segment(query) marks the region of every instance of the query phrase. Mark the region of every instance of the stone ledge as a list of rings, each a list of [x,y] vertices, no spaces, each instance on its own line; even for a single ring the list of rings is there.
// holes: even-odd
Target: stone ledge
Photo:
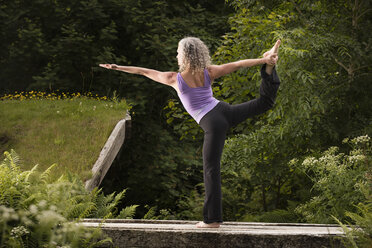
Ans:
[[[196,221],[176,221],[134,220],[108,220],[104,223],[100,224],[100,220],[86,219],[82,224],[89,227],[99,227],[112,238],[115,246],[120,247],[188,247],[192,248],[215,247],[223,247],[282,248],[319,248],[324,247],[337,248],[342,247],[339,237],[342,237],[344,233],[341,227],[334,225],[310,224],[255,223],[239,222],[224,222],[219,229],[203,229],[195,228]]]

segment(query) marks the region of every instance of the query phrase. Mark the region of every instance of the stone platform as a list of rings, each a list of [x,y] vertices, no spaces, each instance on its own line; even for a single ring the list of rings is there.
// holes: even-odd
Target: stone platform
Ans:
[[[219,229],[195,228],[196,221],[132,220],[107,220],[102,224],[100,219],[85,219],[82,224],[89,227],[96,227],[100,226],[103,231],[111,237],[116,247],[188,247],[192,248],[215,247],[240,247],[263,248],[338,248],[342,247],[340,239],[343,235],[343,230],[339,226],[333,225],[311,224],[294,224],[231,222],[224,222]]]

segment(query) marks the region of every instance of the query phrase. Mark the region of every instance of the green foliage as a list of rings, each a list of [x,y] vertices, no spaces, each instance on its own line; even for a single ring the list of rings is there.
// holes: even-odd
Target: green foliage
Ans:
[[[273,135],[292,142],[292,149],[297,149],[304,145],[323,145],[349,135],[354,132],[367,133],[362,131],[370,122],[371,111],[367,104],[372,92],[369,84],[365,82],[370,74],[371,59],[368,55],[370,40],[361,29],[362,25],[371,25],[368,19],[368,12],[362,14],[364,8],[372,7],[365,3],[355,7],[353,3],[341,4],[334,0],[331,4],[339,7],[330,8],[329,1],[318,1],[314,4],[310,1],[295,2],[267,1],[263,3],[256,1],[243,2],[239,1],[230,1],[237,10],[236,15],[229,20],[233,30],[224,37],[224,42],[215,54],[216,61],[222,63],[239,59],[259,57],[273,45],[276,39],[282,39],[277,68],[282,83],[274,109],[262,118],[266,121],[255,126],[249,121],[236,130],[246,132],[257,131],[264,125],[276,126]],[[242,70],[223,79],[219,86],[215,88],[215,93],[231,103],[239,103],[257,96],[257,87],[261,81],[257,69]],[[358,26],[352,26],[353,9],[361,14]],[[346,60],[346,54],[351,55],[352,59]],[[335,18],[340,20],[336,23],[332,23]]]
[[[343,137],[353,137],[365,134],[371,135],[372,111],[370,104],[372,93],[370,81],[372,60],[370,54],[371,38],[365,31],[366,26],[371,28],[371,1],[354,2],[334,1],[226,1],[235,9],[235,13],[229,20],[231,31],[223,36],[223,40],[213,57],[215,63],[220,64],[248,58],[257,58],[272,47],[278,38],[282,41],[279,53],[279,61],[276,67],[281,83],[274,108],[263,115],[255,117],[239,125],[233,129],[225,145],[222,163],[223,172],[224,217],[230,220],[260,216],[264,212],[280,209],[288,209],[293,212],[295,206],[308,200],[313,182],[304,176],[296,165],[290,162],[291,158],[314,155],[330,146],[340,144]],[[213,90],[216,97],[232,104],[241,103],[258,97],[258,88],[261,80],[258,68],[248,68],[229,75],[215,82]],[[183,133],[183,139],[195,139],[201,131],[174,102],[169,102],[167,118],[170,123],[175,124],[176,130]],[[299,219],[295,212],[290,219]]]
[[[30,2],[22,0],[2,3],[0,14],[0,56],[0,90],[35,88],[40,89],[68,89],[84,91],[91,90],[110,96],[116,89],[119,96],[124,96],[133,103],[132,139],[125,146],[120,165],[110,174],[111,182],[105,182],[104,188],[111,192],[128,186],[127,199],[132,203],[147,204],[173,213],[177,211],[182,218],[200,218],[200,209],[195,208],[202,202],[202,192],[195,186],[202,181],[201,164],[201,129],[174,99],[175,94],[162,85],[151,83],[145,78],[96,68],[98,63],[130,64],[164,70],[176,70],[176,49],[178,40],[187,35],[200,36],[211,49],[216,64],[260,56],[271,47],[278,38],[282,40],[277,71],[282,82],[274,109],[264,115],[256,117],[236,127],[229,136],[223,160],[224,211],[228,220],[253,218],[264,221],[298,218],[296,214],[290,215],[298,204],[309,201],[313,182],[303,174],[291,159],[301,160],[306,156],[318,157],[320,152],[331,146],[340,146],[342,137],[353,137],[364,134],[371,135],[372,111],[370,107],[371,91],[371,33],[364,31],[371,29],[371,1],[327,1],[227,0],[235,12],[229,20],[231,30],[220,39],[227,29],[226,22],[229,11],[222,1],[135,1],[129,0],[91,1],[54,1],[38,0]],[[233,104],[243,102],[257,97],[260,80],[258,68],[249,68],[225,77],[214,84],[214,94],[220,99]],[[88,212],[95,211],[92,206],[83,206]],[[140,209],[140,216],[146,215],[147,210]],[[164,119],[174,127],[165,126]],[[103,200],[96,204],[109,204]],[[57,144],[64,139],[56,139]],[[101,214],[107,217],[108,211]]]
[[[354,147],[348,154],[340,153],[338,147],[331,147],[318,158],[314,157],[308,157],[299,165],[313,182],[312,192],[313,196],[309,201],[298,206],[295,211],[303,216],[306,222],[325,223],[333,223],[335,217],[340,221],[350,221],[350,217],[355,217],[351,219],[357,220],[356,215],[347,214],[344,212],[357,212],[355,207],[359,204],[367,204],[367,198],[371,193],[371,181],[372,147],[370,137],[366,135],[355,138],[348,141],[346,138],[345,142],[349,142]]]
[[[224,212],[224,217],[230,220],[246,219],[253,215],[256,221],[267,221],[271,222],[276,217],[269,217],[278,214],[277,220],[285,220],[279,216],[285,215],[284,211],[276,210],[289,207],[291,204],[291,210],[296,203],[307,200],[308,194],[306,190],[309,184],[309,180],[307,180],[293,164],[282,164],[283,156],[293,156],[293,152],[287,151],[283,154],[277,149],[271,145],[276,141],[271,135],[272,128],[264,133],[256,132],[245,135],[238,135],[226,141],[222,161],[222,176]],[[292,211],[288,210],[288,220],[294,220],[298,218]],[[266,142],[270,137],[272,142],[267,144]],[[275,211],[269,214],[268,211]],[[285,147],[285,143],[280,144]]]
[[[151,207],[147,205],[144,207],[148,210],[147,212],[143,217],[143,219],[162,220],[174,220],[175,218],[175,217],[171,212],[169,209],[160,209],[158,212],[158,208],[155,206]]]
[[[54,1],[38,0],[30,4],[26,1],[22,0],[6,3],[2,3],[0,19],[5,25],[0,28],[0,59],[1,80],[0,91],[9,90],[15,90],[34,89],[94,91],[109,95],[116,89],[120,95],[125,93],[127,98],[137,99],[138,104],[142,104],[148,101],[144,96],[151,95],[142,86],[147,80],[122,73],[108,72],[98,67],[99,63],[132,64],[164,70],[176,69],[176,52],[178,40],[186,35],[193,35],[203,37],[211,47],[216,47],[219,41],[213,37],[223,34],[226,21],[226,8],[223,0],[207,1],[135,1],[131,0],[89,1],[78,1],[72,2],[68,0]],[[164,97],[164,88],[159,85],[154,85],[153,90]],[[138,99],[138,95],[145,98]]]
[[[266,212],[256,217],[256,221],[262,222],[279,223],[294,223],[298,221],[298,219],[297,215],[290,211],[281,209],[277,209],[269,212]]]
[[[103,238],[102,232],[98,229],[89,229],[77,223],[69,221],[56,211],[55,207],[51,206],[47,206],[46,201],[42,201],[35,205],[31,205],[27,208],[18,211],[12,208],[9,208],[3,205],[0,205],[0,225],[1,223],[0,231],[2,234],[0,241],[0,247],[60,247],[64,245],[68,245],[68,247],[96,247],[103,244],[111,243],[111,239],[107,238]]]
[[[203,218],[203,214],[202,216],[203,210],[204,196],[202,188],[203,188],[203,183],[200,183],[196,185],[194,189],[190,191],[188,195],[185,195],[180,198],[177,203],[177,211],[176,215],[177,219],[185,220],[202,220]]]
[[[300,158],[310,154],[314,155],[330,146],[341,143],[342,138],[372,133],[370,101],[372,90],[370,82],[372,61],[370,55],[371,39],[364,31],[366,27],[371,27],[371,12],[364,9],[371,9],[371,2],[363,1],[358,4],[354,2],[332,1],[228,1],[236,12],[229,20],[231,31],[223,37],[223,42],[214,55],[215,63],[225,63],[241,59],[258,57],[271,48],[277,38],[282,41],[279,53],[279,62],[276,68],[282,82],[274,108],[265,114],[251,119],[234,128],[226,143],[222,161],[223,175],[225,216],[230,220],[244,218],[250,215],[259,215],[263,212],[289,208],[294,211],[296,205],[308,201],[313,182],[306,178],[290,159],[294,157]],[[240,103],[258,97],[258,87],[261,81],[258,68],[249,68],[231,74],[216,82],[213,90],[216,97],[232,104]],[[169,116],[170,122],[177,123],[177,119],[185,118],[185,114],[178,110],[176,105],[171,102],[167,107],[173,111]],[[200,132],[193,124],[182,120],[182,133],[188,133],[190,139]],[[293,213],[292,219],[300,217]],[[233,135],[238,132],[243,134]]]
[[[98,63],[111,63],[142,66],[165,71],[177,69],[176,53],[179,40],[186,36],[198,36],[208,44],[212,52],[220,45],[220,37],[228,29],[227,20],[230,10],[223,0],[203,1],[158,1],[144,0],[74,1],[66,0],[52,1],[44,0],[26,1],[22,0],[1,4],[0,21],[5,24],[0,27],[0,92],[12,90],[37,89],[67,90],[84,92],[89,91],[110,97],[116,89],[118,98],[124,97],[134,105],[131,114],[133,122],[131,130],[132,138],[119,164],[125,164],[125,168],[117,168],[123,173],[114,173],[110,175],[112,182],[106,182],[104,187],[108,194],[128,187],[127,199],[135,204],[156,206],[160,209],[175,209],[175,203],[177,198],[188,193],[193,186],[201,181],[200,159],[194,159],[201,154],[194,152],[201,144],[179,144],[179,135],[166,125],[163,109],[169,99],[177,96],[173,90],[142,77],[102,69],[98,67]],[[196,177],[192,176],[195,170]]]
[[[348,225],[343,224],[341,221],[336,218],[335,219],[342,227],[346,235],[346,237],[342,240],[345,246],[351,248],[370,248],[372,241],[372,205],[371,198],[372,200],[372,195],[367,195],[366,198],[370,200],[366,203],[359,203],[357,206],[356,212],[346,212],[346,215],[351,219],[354,224],[348,223]]]
[[[131,205],[133,206],[128,206],[121,210],[119,214],[118,214],[116,218],[119,219],[124,219],[133,218],[133,217],[135,214],[136,208],[140,205]]]
[[[120,160],[113,164],[101,184],[102,189],[107,193],[111,191],[118,191],[123,185],[128,188],[127,195],[128,204],[138,204],[142,207],[138,207],[137,218],[142,218],[149,211],[142,206],[148,205],[154,207],[155,212],[154,216],[158,216],[161,209],[167,209],[171,212],[177,212],[177,201],[185,195],[189,195],[195,184],[202,182],[202,168],[201,153],[189,142],[180,142],[177,137],[173,137],[168,130],[162,128],[160,124],[153,121],[144,123],[136,118],[132,119],[132,126],[137,128],[131,130],[131,138],[126,141],[124,145]],[[135,149],[135,153],[127,152],[131,148]]]
[[[91,192],[86,191],[82,182],[76,177],[70,174],[61,177],[57,180],[52,180],[50,175],[54,165],[42,173],[37,172],[37,166],[28,171],[21,171],[19,164],[20,160],[17,154],[13,151],[5,153],[5,158],[0,165],[0,234],[1,232],[0,247],[55,247],[66,245],[73,247],[91,247],[111,241],[105,238],[99,229],[85,228],[76,221],[83,218],[102,218],[115,217],[117,213],[116,207],[123,198],[125,190],[115,195],[104,196],[101,191],[96,189]],[[132,206],[122,211],[117,215],[121,218],[129,218],[133,216],[136,206]]]

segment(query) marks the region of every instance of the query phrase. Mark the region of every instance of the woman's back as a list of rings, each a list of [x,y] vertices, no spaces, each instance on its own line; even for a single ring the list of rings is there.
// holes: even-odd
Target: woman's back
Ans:
[[[183,105],[187,111],[196,121],[198,123],[204,115],[217,105],[219,101],[213,97],[213,93],[211,87],[211,80],[208,71],[208,69],[204,69],[204,72],[199,73],[199,72],[193,74],[185,72],[179,73],[177,75],[177,85],[179,90],[178,93],[180,99]]]
[[[185,83],[191,88],[204,87],[205,85],[205,77],[204,72],[199,72],[194,74],[194,75],[190,72],[182,72],[181,75]]]

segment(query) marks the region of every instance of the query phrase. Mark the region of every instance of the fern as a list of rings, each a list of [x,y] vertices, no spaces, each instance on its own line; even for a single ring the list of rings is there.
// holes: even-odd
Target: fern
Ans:
[[[67,214],[68,218],[77,218],[81,219],[84,218],[89,217],[94,210],[96,210],[96,207],[94,203],[92,202],[80,202],[82,203],[77,203],[73,204],[71,208],[69,208],[69,210]]]
[[[12,149],[11,152],[7,152],[7,151],[4,152],[5,158],[3,161],[2,165],[7,166],[10,168],[17,169],[18,171],[18,166],[20,163],[20,159],[17,153]]]
[[[38,165],[35,165],[32,169],[28,171],[22,172],[21,176],[25,177],[24,178],[24,181],[27,182],[28,182],[30,177],[35,174],[36,171],[38,167]]]
[[[144,219],[154,219],[156,215],[156,212],[157,208],[158,207],[154,206],[150,208],[148,207],[150,206],[145,206],[150,209],[148,211],[143,218]]]
[[[47,184],[49,179],[50,179],[50,174],[53,168],[56,167],[57,164],[54,164],[52,165],[43,172],[40,176],[40,180],[46,184]]]
[[[119,219],[126,219],[130,218],[131,220],[135,214],[136,208],[140,205],[131,205],[133,206],[129,206],[121,210],[118,216],[116,217]]]
[[[103,237],[101,230],[87,229],[70,221],[91,217],[100,218],[115,218],[118,211],[117,207],[124,197],[126,189],[118,194],[113,193],[107,196],[103,194],[101,189],[95,189],[91,192],[85,190],[84,183],[75,175],[67,173],[56,180],[51,179],[52,169],[57,165],[53,165],[40,174],[37,170],[37,165],[28,171],[20,171],[20,157],[14,152],[4,152],[5,158],[0,164],[0,232],[2,236],[0,240],[0,247],[46,247],[53,242],[56,246],[83,247],[93,247],[112,242],[108,239]],[[137,205],[122,209],[120,216],[128,218],[133,217]]]
[[[372,243],[372,201],[365,204],[361,203],[357,205],[357,212],[346,212],[346,215],[356,224],[347,223],[348,225],[344,224],[336,217],[332,216],[336,221],[340,225],[344,231],[346,237],[343,240],[345,247],[360,248],[369,248]]]

